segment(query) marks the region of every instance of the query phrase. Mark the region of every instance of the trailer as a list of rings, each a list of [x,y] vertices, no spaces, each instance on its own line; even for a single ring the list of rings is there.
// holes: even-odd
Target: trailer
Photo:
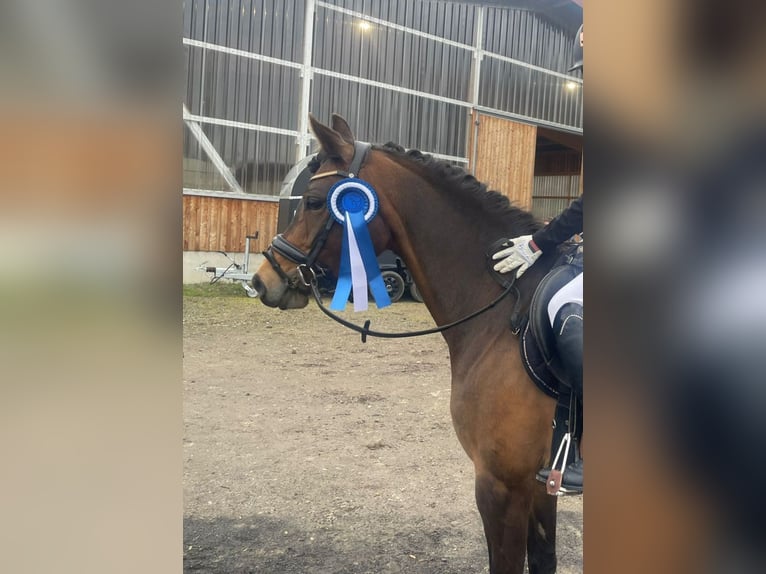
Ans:
[[[239,264],[225,252],[218,251],[232,262],[226,267],[221,267],[203,266],[199,268],[212,275],[210,282],[212,284],[217,282],[221,279],[227,279],[240,282],[248,297],[254,298],[258,297],[257,291],[252,287],[251,282],[254,272],[249,270],[250,246],[250,241],[258,239],[258,232],[254,235],[245,236],[245,250],[243,263]]]

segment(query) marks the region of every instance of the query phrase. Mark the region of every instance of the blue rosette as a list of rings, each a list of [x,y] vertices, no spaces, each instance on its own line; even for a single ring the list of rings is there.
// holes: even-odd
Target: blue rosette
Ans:
[[[358,178],[346,178],[333,186],[328,193],[327,204],[331,216],[343,226],[343,236],[339,274],[334,295],[330,307],[334,310],[344,310],[350,295],[353,291],[355,311],[363,311],[368,309],[368,286],[379,309],[391,304],[379,267],[367,225],[377,215],[378,201],[376,193],[370,184]]]

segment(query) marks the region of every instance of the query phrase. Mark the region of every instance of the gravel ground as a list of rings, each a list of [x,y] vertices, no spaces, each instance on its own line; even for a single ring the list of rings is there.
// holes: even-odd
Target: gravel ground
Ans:
[[[439,335],[397,340],[372,339],[362,345],[358,336],[327,319],[313,304],[302,310],[279,312],[238,294],[224,297],[184,296],[184,572],[237,573],[488,573],[486,550],[480,518],[474,502],[472,465],[456,440],[449,415],[450,379],[447,346]],[[582,572],[582,497],[559,500],[559,573]],[[387,309],[358,315],[372,318],[372,328],[404,330],[431,327],[432,321],[423,304],[403,300]]]

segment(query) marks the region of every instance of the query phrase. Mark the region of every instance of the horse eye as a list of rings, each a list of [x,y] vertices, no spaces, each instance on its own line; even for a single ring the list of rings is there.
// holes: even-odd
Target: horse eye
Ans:
[[[320,210],[325,206],[325,202],[321,199],[314,197],[307,197],[305,202],[305,206],[307,210]]]

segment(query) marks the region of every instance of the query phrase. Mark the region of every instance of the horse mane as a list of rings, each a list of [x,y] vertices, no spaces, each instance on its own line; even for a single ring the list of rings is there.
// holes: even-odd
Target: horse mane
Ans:
[[[389,142],[381,146],[373,147],[396,157],[413,162],[422,168],[437,183],[439,188],[448,188],[451,193],[461,193],[461,199],[465,199],[474,204],[480,210],[494,214],[510,229],[514,229],[521,233],[532,233],[542,227],[541,222],[532,214],[524,210],[510,201],[508,197],[494,190],[489,190],[485,184],[481,182],[463,168],[439,159],[415,149],[408,150],[393,142]]]

